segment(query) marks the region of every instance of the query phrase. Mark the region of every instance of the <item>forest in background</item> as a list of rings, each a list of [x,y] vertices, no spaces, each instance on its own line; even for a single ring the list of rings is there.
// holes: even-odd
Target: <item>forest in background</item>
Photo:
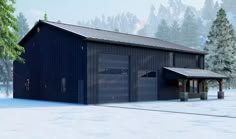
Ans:
[[[144,36],[157,38],[165,41],[169,41],[175,43],[180,44],[185,46],[202,50],[205,48],[211,26],[216,17],[217,12],[221,7],[225,9],[227,14],[227,17],[233,26],[235,31],[236,23],[236,0],[223,0],[219,3],[218,1],[210,0],[205,0],[204,6],[199,10],[191,6],[185,4],[180,0],[168,0],[168,5],[160,5],[159,8],[152,5],[150,8],[149,14],[146,20],[140,20],[135,14],[131,13],[121,13],[115,16],[106,16],[96,17],[93,19],[85,22],[83,21],[78,21],[78,25],[119,32],[139,35]],[[4,60],[0,60],[0,86],[8,87],[13,80],[13,62],[9,60]],[[29,26],[26,18],[23,13],[18,13],[16,18],[17,20],[17,25],[19,29],[16,33],[18,37],[18,42],[29,30]],[[50,19],[50,15],[45,14],[43,18]],[[11,88],[6,90],[12,90]]]

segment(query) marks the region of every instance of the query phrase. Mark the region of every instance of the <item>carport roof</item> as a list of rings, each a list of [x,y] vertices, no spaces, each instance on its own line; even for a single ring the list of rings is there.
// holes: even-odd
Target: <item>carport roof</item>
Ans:
[[[168,67],[164,67],[164,69],[172,73],[173,74],[171,75],[176,74],[176,79],[178,79],[180,77],[190,79],[227,79],[228,77],[211,71],[202,69],[197,69],[181,68],[176,68]],[[172,77],[173,79],[173,76]]]

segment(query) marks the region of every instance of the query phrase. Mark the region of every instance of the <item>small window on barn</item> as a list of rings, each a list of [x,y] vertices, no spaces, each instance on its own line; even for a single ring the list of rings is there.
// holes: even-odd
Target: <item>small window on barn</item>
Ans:
[[[65,93],[66,91],[66,78],[65,77],[61,79],[61,92]]]
[[[171,67],[175,66],[174,61],[174,54],[175,53],[171,52],[169,54],[169,66]]]

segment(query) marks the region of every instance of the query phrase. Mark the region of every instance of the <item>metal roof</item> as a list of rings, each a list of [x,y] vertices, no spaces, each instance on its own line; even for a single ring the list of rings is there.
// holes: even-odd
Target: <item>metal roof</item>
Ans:
[[[61,23],[45,21],[40,20],[39,23],[45,23],[53,26],[73,33],[84,37],[88,40],[95,41],[105,42],[121,44],[125,44],[140,47],[152,48],[165,50],[176,51],[192,53],[197,54],[206,54],[205,52],[194,49],[180,45],[161,40],[154,38],[145,37],[141,36],[128,34],[116,32],[109,31],[79,26]]]
[[[164,69],[166,69],[172,72],[176,73],[185,77],[185,78],[200,79],[198,78],[203,79],[225,79],[229,78],[225,76],[214,72],[208,70],[198,69],[181,68],[180,68],[164,67]]]

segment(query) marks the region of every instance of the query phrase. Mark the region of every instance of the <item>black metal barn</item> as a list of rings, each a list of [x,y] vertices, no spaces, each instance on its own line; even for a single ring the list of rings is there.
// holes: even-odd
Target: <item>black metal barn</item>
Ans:
[[[71,25],[52,22],[39,21],[27,35],[21,40],[19,44],[24,47],[26,52],[21,56],[25,59],[25,63],[14,62],[14,98],[23,98],[77,103],[92,104],[103,103],[124,102],[147,101],[175,99],[179,98],[180,87],[178,78],[167,79],[165,73],[173,74],[167,71],[164,67],[171,67],[187,69],[198,69],[204,71],[204,57],[205,53],[200,51],[156,39],[126,34],[101,30]],[[200,92],[205,92],[201,88],[202,82],[193,80],[189,80],[188,91],[190,97],[200,97]],[[215,75],[221,79],[225,78],[225,76]],[[178,77],[174,73],[173,76]]]

